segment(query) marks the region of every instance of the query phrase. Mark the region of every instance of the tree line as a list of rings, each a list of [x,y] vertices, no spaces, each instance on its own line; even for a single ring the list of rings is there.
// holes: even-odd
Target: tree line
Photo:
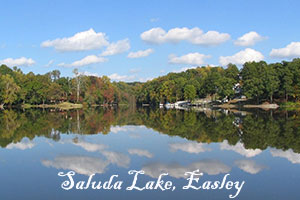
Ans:
[[[300,96],[300,59],[295,59],[290,62],[284,61],[277,63],[268,64],[264,61],[256,62],[248,62],[243,65],[241,69],[238,69],[236,65],[230,64],[225,69],[221,67],[212,67],[208,66],[195,68],[179,73],[169,73],[168,75],[156,78],[143,84],[137,92],[137,103],[146,103],[155,104],[169,102],[175,102],[181,100],[192,100],[200,98],[210,97],[216,100],[225,98],[230,99],[243,95],[257,103],[264,101],[273,102],[274,99],[282,101],[298,101]]]
[[[41,75],[30,72],[26,74],[22,72],[19,68],[15,67],[12,69],[4,65],[0,65],[0,105],[6,105],[7,106],[25,104],[55,104],[63,102],[82,103],[89,105],[99,104],[114,104],[125,103],[127,104],[135,100],[131,93],[129,84],[121,83],[112,83],[107,76],[98,77],[94,76],[85,76],[79,73],[77,69],[74,70],[74,78],[66,77],[60,77],[61,73],[57,70]]]
[[[273,102],[274,100],[282,102],[293,101],[299,101],[300,95],[300,59],[295,59],[289,62],[283,61],[280,63],[274,63],[268,64],[264,61],[256,62],[246,62],[240,70],[235,64],[229,64],[226,68],[220,67],[212,67],[208,66],[191,69],[184,72],[168,74],[143,83],[135,82],[131,83],[119,82],[111,82],[107,76],[98,77],[94,76],[84,76],[75,69],[73,78],[67,77],[61,77],[58,69],[43,75],[31,73],[24,74],[17,66],[12,69],[4,65],[0,65],[0,106],[7,105],[5,106],[25,104],[54,104],[68,101],[68,102],[85,104],[89,106],[104,104],[140,104],[144,103],[156,105],[160,103],[173,102],[184,100],[192,101],[196,99],[209,97],[215,100],[232,99],[243,95],[257,103],[265,101]]]

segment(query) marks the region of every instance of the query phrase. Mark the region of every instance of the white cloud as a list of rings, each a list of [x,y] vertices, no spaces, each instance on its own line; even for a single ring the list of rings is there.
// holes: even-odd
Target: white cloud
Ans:
[[[235,164],[242,170],[248,173],[252,174],[256,174],[260,172],[261,171],[266,168],[265,166],[258,164],[254,161],[252,160],[239,160],[235,161]]]
[[[255,50],[250,48],[246,48],[246,49],[239,52],[231,56],[221,56],[219,59],[220,64],[223,66],[225,66],[229,64],[230,63],[240,65],[244,64],[246,62],[255,61],[257,62],[263,60],[264,58],[263,54],[258,51]]]
[[[27,139],[23,139],[21,142],[17,143],[12,143],[7,146],[6,149],[17,149],[24,150],[33,148],[35,145],[35,143]]]
[[[47,167],[53,167],[57,169],[72,170],[79,174],[85,175],[88,176],[95,173],[101,174],[105,172],[106,168],[110,163],[111,162],[103,160],[100,158],[85,156],[57,156],[53,161],[51,160],[42,160],[42,164]]]
[[[35,64],[36,62],[31,58],[22,57],[14,59],[12,58],[8,58],[1,60],[0,59],[0,64],[4,64],[10,67],[17,66],[30,66]]]
[[[169,173],[169,175],[175,178],[186,178],[185,173],[186,172],[193,171],[199,169],[201,173],[202,172],[211,175],[216,175],[222,173],[228,173],[231,169],[230,167],[216,160],[201,160],[203,161],[194,162],[187,166],[183,166],[179,164],[174,163],[170,164],[156,163],[148,164],[143,167],[142,170],[145,171],[145,174],[153,178],[157,178],[161,173]]]
[[[110,132],[114,133],[123,132],[132,132],[136,131],[141,128],[144,128],[144,126],[114,126],[110,128]]]
[[[157,44],[164,43],[168,42],[175,43],[182,41],[187,41],[193,44],[202,45],[217,45],[222,43],[230,39],[230,35],[226,33],[220,33],[216,31],[209,31],[205,33],[200,29],[197,27],[190,29],[185,27],[181,28],[175,28],[171,29],[167,32],[163,29],[159,27],[157,27],[144,32],[140,35],[141,39],[145,41],[146,42]]]
[[[254,157],[262,152],[262,150],[258,149],[246,149],[242,143],[240,142],[239,142],[235,145],[230,145],[226,139],[224,142],[220,143],[220,149],[223,150],[230,150],[240,154],[246,157]]]
[[[175,152],[179,150],[189,153],[194,153],[196,154],[208,151],[210,151],[212,150],[205,145],[206,144],[192,142],[188,142],[186,143],[174,143],[169,145],[172,152]]]
[[[51,60],[44,66],[47,67],[51,67],[53,65],[54,61],[55,60]]]
[[[145,82],[153,80],[153,78],[151,77],[147,77],[143,78],[139,78],[138,81],[143,82]]]
[[[76,61],[72,62],[74,63],[68,64],[62,63],[58,64],[58,66],[71,67],[80,67],[89,65],[93,64],[106,62],[109,59],[100,56],[94,55],[89,55],[80,60]]]
[[[150,54],[154,52],[154,50],[150,48],[149,49],[137,51],[138,52],[130,52],[127,57],[130,58],[137,58],[149,56]]]
[[[115,73],[113,74],[112,74],[108,76],[111,80],[116,81],[131,81],[135,79],[137,77],[133,75],[128,76],[130,75],[120,75],[116,73]]]
[[[152,158],[153,156],[153,154],[146,150],[142,149],[130,149],[128,150],[129,154],[133,155],[137,155],[141,157],[143,157]]]
[[[278,58],[287,58],[300,57],[300,42],[291,42],[290,44],[283,48],[276,49],[272,49],[270,56]]]
[[[100,144],[92,143],[80,140],[78,141],[73,143],[73,144],[82,148],[89,152],[95,152],[99,151],[99,152],[107,148],[108,148],[108,146],[104,144]]]
[[[74,36],[66,38],[58,38],[54,40],[49,40],[42,42],[41,46],[44,47],[54,47],[56,50],[61,51],[82,51],[89,50],[98,49],[109,44],[109,42],[107,41],[105,33],[100,32],[96,33],[93,29],[89,29],[89,30],[77,33]]]
[[[118,152],[108,151],[103,151],[102,153],[110,163],[115,164],[121,167],[128,168],[128,167],[130,163],[130,158],[126,155]]]
[[[109,56],[119,54],[127,51],[131,48],[130,47],[129,39],[123,39],[125,40],[120,40],[116,42],[112,43],[109,44],[104,52],[102,52],[101,56]]]
[[[176,55],[172,55],[174,54],[169,55],[169,63],[176,64],[182,64],[197,65],[199,66],[204,64],[206,59],[211,57],[210,55],[206,55],[202,54],[195,52],[197,53],[191,53],[181,56],[177,57]]]
[[[84,72],[79,72],[80,75],[87,76],[91,76],[100,77],[98,73],[94,73],[86,71],[82,71]]]
[[[271,149],[270,151],[273,157],[280,157],[285,158],[291,162],[291,163],[296,164],[300,164],[300,154],[296,153],[294,153],[292,149],[290,149],[286,151],[275,149]]]
[[[177,73],[184,72],[190,69],[194,69],[197,67],[194,66],[192,67],[183,67],[178,70],[174,70],[171,72]],[[162,73],[162,72],[161,71],[161,73]]]
[[[234,43],[235,45],[242,46],[252,46],[256,44],[256,43],[265,39],[267,38],[265,37],[264,37],[258,34],[257,32],[252,31],[250,32],[245,34],[237,39]]]

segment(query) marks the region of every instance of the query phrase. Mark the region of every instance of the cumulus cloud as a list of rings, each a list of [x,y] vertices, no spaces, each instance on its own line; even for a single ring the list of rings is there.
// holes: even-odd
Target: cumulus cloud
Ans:
[[[110,163],[109,161],[106,161],[100,158],[85,156],[59,156],[52,160],[42,160],[42,164],[47,167],[53,167],[57,169],[72,170],[79,174],[89,176],[92,174],[96,173],[101,174],[105,172],[106,168]]]
[[[24,150],[33,148],[35,145],[35,143],[27,139],[23,139],[21,142],[17,143],[12,143],[8,145],[7,145],[6,149],[17,149]]]
[[[258,34],[257,32],[252,31],[250,32],[245,34],[237,39],[234,43],[235,45],[242,46],[252,46],[256,44],[256,43],[265,39],[267,38],[265,37],[264,37]]]
[[[110,56],[122,53],[127,51],[131,48],[130,47],[129,39],[123,39],[125,40],[120,40],[116,42],[112,43],[109,44],[104,52],[102,52],[101,56]]]
[[[242,170],[248,173],[252,174],[256,174],[260,172],[261,171],[266,168],[264,165],[257,164],[255,161],[251,160],[239,160],[235,161],[235,164]]]
[[[100,77],[98,73],[94,73],[86,71],[82,71],[84,72],[79,72],[80,75],[87,76],[91,76]]]
[[[246,149],[242,143],[240,142],[239,142],[235,145],[230,145],[227,140],[226,140],[221,143],[220,144],[220,149],[223,150],[228,150],[233,151],[242,155],[246,157],[254,157],[262,152],[262,150],[258,149]]]
[[[101,47],[109,45],[109,42],[107,41],[105,33],[100,32],[96,33],[93,29],[89,29],[89,30],[77,33],[71,37],[59,38],[53,40],[49,40],[42,42],[41,46],[44,47],[54,47],[56,50],[61,51],[81,51],[97,49],[101,48]]]
[[[169,56],[169,63],[176,64],[181,64],[198,65],[203,65],[205,63],[205,59],[212,57],[210,55],[206,55],[202,54],[195,52],[197,53],[191,53],[181,56],[177,57],[177,56],[172,54],[170,55]]]
[[[264,58],[263,54],[258,51],[255,50],[250,48],[246,48],[246,49],[239,52],[231,56],[221,56],[219,59],[220,64],[223,66],[225,66],[229,64],[230,63],[240,65],[244,64],[246,62],[255,61],[257,62],[263,60]]]
[[[169,145],[171,151],[174,152],[178,151],[179,150],[189,153],[194,153],[196,154],[208,151],[210,151],[212,150],[205,145],[206,144],[192,142],[189,142],[185,143],[174,143]]]
[[[133,75],[120,75],[116,73],[114,73],[108,76],[111,80],[116,81],[122,81],[126,82],[127,81],[131,81],[135,79],[137,77]]]
[[[141,157],[143,157],[152,158],[153,156],[153,154],[146,150],[142,149],[130,149],[128,150],[129,154],[133,155],[137,155]]]
[[[300,42],[291,42],[290,44],[283,48],[276,49],[272,49],[270,56],[278,58],[287,58],[300,57]]]
[[[184,72],[190,69],[194,69],[197,67],[193,66],[191,67],[183,67],[178,70],[174,70],[171,72],[177,73]],[[163,73],[162,71],[161,73]]]
[[[74,61],[73,63],[69,64],[62,63],[58,64],[58,66],[71,67],[80,67],[89,65],[93,64],[106,62],[109,59],[100,56],[94,55],[89,55],[80,60]]]
[[[149,56],[150,54],[154,52],[154,50],[150,48],[149,49],[137,51],[138,52],[130,52],[127,57],[130,58],[137,58]]]
[[[209,45],[217,45],[222,43],[230,39],[230,35],[226,33],[220,33],[216,31],[209,31],[205,33],[200,29],[197,27],[190,29],[185,27],[181,28],[174,28],[169,30],[168,32],[163,29],[159,27],[157,27],[144,32],[140,35],[141,39],[145,41],[145,42],[157,44],[169,42],[173,43],[177,43],[181,41],[187,41],[193,44],[206,46]]]
[[[132,132],[137,131],[137,129],[145,127],[143,126],[114,126],[110,128],[110,132],[114,133],[123,132],[130,132],[128,131]]]
[[[271,149],[270,151],[273,157],[278,157],[285,158],[291,162],[291,163],[296,164],[300,164],[300,154],[296,153],[294,153],[292,149],[290,149],[286,151],[275,149]]]
[[[36,62],[31,58],[22,57],[14,59],[12,58],[8,58],[1,60],[0,59],[0,64],[4,64],[10,67],[17,66],[30,66],[35,64]]]
[[[145,174],[153,178],[157,178],[161,173],[169,173],[169,176],[171,176],[175,178],[186,178],[185,173],[185,172],[194,171],[198,169],[202,172],[211,175],[216,175],[222,173],[228,173],[231,169],[230,167],[217,160],[201,160],[203,161],[194,162],[187,166],[183,166],[179,164],[174,163],[170,164],[158,163],[153,163],[143,166],[142,170],[145,171]]]
[[[145,82],[150,81],[154,79],[153,77],[141,77],[143,78],[139,78],[138,81],[143,82]]]

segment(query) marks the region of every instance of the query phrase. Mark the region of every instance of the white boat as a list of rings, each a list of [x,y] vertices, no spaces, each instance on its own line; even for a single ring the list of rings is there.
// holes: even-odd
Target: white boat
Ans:
[[[168,110],[169,109],[175,108],[175,104],[170,103],[166,103],[165,106]]]

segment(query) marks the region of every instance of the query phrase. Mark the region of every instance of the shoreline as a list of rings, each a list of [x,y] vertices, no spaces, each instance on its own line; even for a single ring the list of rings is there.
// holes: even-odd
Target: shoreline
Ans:
[[[245,108],[255,108],[270,109],[276,109],[280,107],[278,104],[257,104],[259,105],[251,104],[242,105],[228,104],[222,104],[220,105],[213,105],[213,107],[222,108],[236,108],[240,107]]]
[[[70,109],[76,109],[83,108],[83,104],[77,104],[66,102],[58,104],[42,104],[38,105],[24,104],[23,103],[22,108],[26,109],[31,108],[58,108],[67,110]]]

